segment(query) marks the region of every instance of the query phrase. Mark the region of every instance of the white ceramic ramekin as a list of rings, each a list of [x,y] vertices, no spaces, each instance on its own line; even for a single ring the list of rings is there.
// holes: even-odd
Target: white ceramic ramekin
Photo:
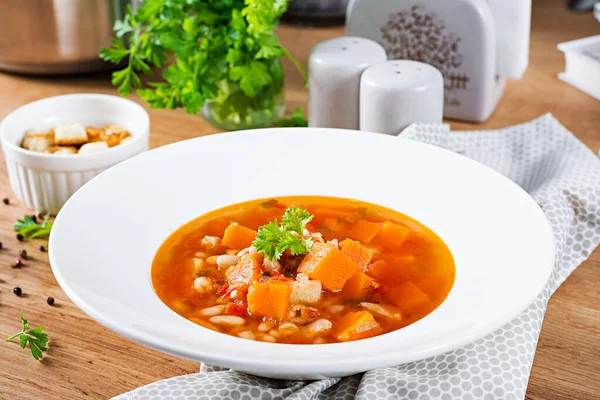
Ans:
[[[115,96],[96,94],[73,94],[48,98],[30,103],[14,111],[5,118],[0,125],[0,140],[6,161],[10,184],[18,200],[36,212],[46,212],[56,214],[72,194],[92,178],[108,168],[149,149],[150,118],[144,108],[134,102]],[[33,128],[49,128],[64,122],[79,122],[87,126],[103,126],[111,124],[121,125],[131,133],[133,138],[104,152],[84,155],[65,155],[40,153],[26,150],[20,147],[21,140],[26,130]]]

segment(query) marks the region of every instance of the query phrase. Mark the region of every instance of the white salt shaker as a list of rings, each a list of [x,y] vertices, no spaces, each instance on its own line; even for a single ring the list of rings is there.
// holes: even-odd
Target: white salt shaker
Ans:
[[[360,77],[363,71],[371,65],[383,62],[387,59],[386,53],[383,47],[375,41],[368,39],[348,36],[333,39],[319,43],[311,52],[309,59],[309,105],[308,118],[310,127],[320,127],[354,129],[359,129],[359,95]]]
[[[362,74],[360,88],[360,130],[381,133],[396,135],[413,122],[432,123],[441,123],[443,117],[444,95],[444,85],[442,73],[433,66],[421,62],[406,60],[394,60],[368,67]]]

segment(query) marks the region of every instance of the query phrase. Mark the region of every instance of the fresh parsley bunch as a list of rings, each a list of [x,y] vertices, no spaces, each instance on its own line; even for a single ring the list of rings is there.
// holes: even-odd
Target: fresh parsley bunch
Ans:
[[[304,237],[304,230],[306,226],[314,217],[306,210],[295,207],[286,209],[280,224],[277,219],[259,228],[256,240],[253,242],[253,246],[259,251],[264,253],[265,257],[269,260],[278,260],[285,251],[289,249],[292,255],[304,254],[308,253],[313,243],[313,239],[309,237]]]
[[[274,31],[280,17],[287,8],[288,0],[145,0],[135,12],[129,8],[124,19],[115,23],[116,38],[111,39],[111,47],[100,50],[101,59],[117,64],[126,61],[126,67],[113,73],[112,82],[125,97],[135,90],[153,108],[185,108],[188,113],[197,114],[206,101],[210,100],[224,105],[220,118],[230,118],[233,113],[244,118],[249,109],[265,109],[271,106],[275,97],[280,94],[283,86],[283,71],[280,58],[289,56],[306,78],[304,68],[280,43]],[[163,67],[169,60],[170,64],[162,73],[163,81],[143,84],[139,74],[151,74],[151,67]]]

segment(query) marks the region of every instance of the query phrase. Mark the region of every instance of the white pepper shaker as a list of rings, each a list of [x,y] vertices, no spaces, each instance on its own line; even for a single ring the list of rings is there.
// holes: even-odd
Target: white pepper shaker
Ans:
[[[371,65],[383,62],[387,59],[386,53],[383,47],[375,41],[363,38],[346,36],[319,43],[311,52],[309,59],[309,104],[308,119],[310,127],[320,127],[354,129],[359,129],[359,97],[360,77],[363,71]]]
[[[362,75],[360,87],[360,130],[381,133],[396,135],[413,122],[432,123],[441,123],[443,117],[444,95],[443,77],[440,71],[431,65],[415,61],[405,60],[392,60],[367,68]]]

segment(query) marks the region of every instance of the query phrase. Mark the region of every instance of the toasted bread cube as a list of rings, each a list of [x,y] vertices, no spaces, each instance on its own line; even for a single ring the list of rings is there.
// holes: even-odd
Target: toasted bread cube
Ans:
[[[78,146],[84,144],[88,142],[88,138],[85,127],[79,123],[64,123],[66,124],[59,125],[54,128],[55,137],[54,137],[56,145],[65,145]]]
[[[124,128],[118,125],[109,125],[105,127],[105,132],[107,136],[109,136],[115,134],[119,136],[121,140],[125,139],[126,137],[130,136],[130,133]]]
[[[109,147],[114,147],[120,144],[121,142],[121,138],[119,134],[111,134],[106,137],[105,141]]]
[[[109,147],[107,143],[103,142],[91,142],[93,143],[88,143],[83,145],[79,150],[78,154],[90,154],[104,151],[108,149]]]
[[[54,132],[50,129],[29,129],[25,134],[23,138],[21,143],[21,147],[31,151],[41,152],[45,150],[50,147],[54,146]]]
[[[53,146],[48,148],[43,151],[44,153],[55,154],[77,154],[78,152],[77,148],[73,146]]]
[[[87,127],[86,130],[89,142],[105,141],[106,140],[106,136],[104,128],[101,128]]]

